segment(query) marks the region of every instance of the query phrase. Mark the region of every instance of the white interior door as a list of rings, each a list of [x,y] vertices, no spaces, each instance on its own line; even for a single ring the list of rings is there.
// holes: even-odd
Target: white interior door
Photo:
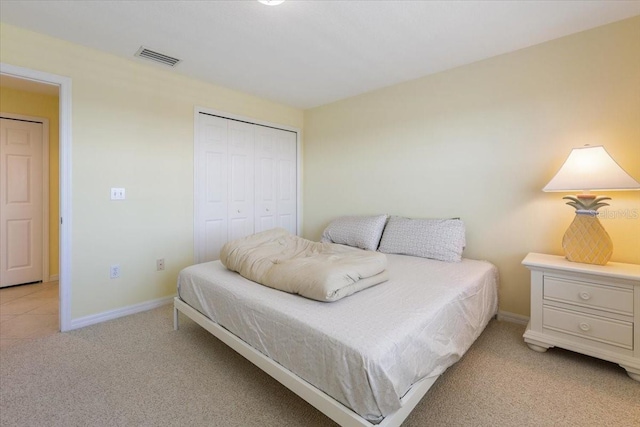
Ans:
[[[271,229],[277,226],[277,156],[278,152],[274,129],[260,126],[256,126],[255,139],[255,233]]]
[[[277,130],[275,134],[275,139],[278,152],[277,159],[277,190],[276,194],[277,200],[277,226],[285,229],[295,235],[297,231],[297,135],[293,132],[282,130]]]
[[[194,142],[195,190],[195,203],[194,249],[196,262],[204,262],[219,259],[221,247],[228,241],[279,226],[294,234],[298,232],[297,212],[298,208],[297,133],[251,123],[244,120],[220,117],[217,112],[196,112],[196,138]]]
[[[220,250],[227,240],[228,218],[228,190],[227,186],[228,166],[227,158],[228,152],[228,120],[217,117],[199,114],[198,138],[199,142],[196,146],[195,189],[197,202],[196,207],[196,228],[200,230],[196,234],[196,259],[200,262],[219,259]]]
[[[250,124],[236,121],[228,120],[229,132],[229,241],[253,234],[254,230],[254,126]]]
[[[42,189],[43,135],[42,124],[18,120],[0,119],[0,276],[0,287],[40,281],[43,279],[42,235],[43,231],[43,204]]]

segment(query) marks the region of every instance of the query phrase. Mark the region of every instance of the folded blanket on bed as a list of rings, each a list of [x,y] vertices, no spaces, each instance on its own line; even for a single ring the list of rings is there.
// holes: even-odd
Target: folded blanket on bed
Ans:
[[[387,261],[384,254],[331,243],[320,243],[307,240],[291,234],[282,228],[276,228],[226,243],[221,250],[220,260],[228,269],[237,272],[249,280],[277,289],[319,301],[330,302],[338,300],[366,288],[385,281],[389,278],[386,271]]]

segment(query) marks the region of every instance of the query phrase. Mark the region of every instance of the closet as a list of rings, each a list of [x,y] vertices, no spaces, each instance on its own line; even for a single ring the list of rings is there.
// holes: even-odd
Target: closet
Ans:
[[[297,235],[298,184],[297,179],[297,132],[216,115],[198,112],[196,117],[195,160],[195,252],[196,263],[219,259],[220,248],[228,241],[275,227],[281,227]]]

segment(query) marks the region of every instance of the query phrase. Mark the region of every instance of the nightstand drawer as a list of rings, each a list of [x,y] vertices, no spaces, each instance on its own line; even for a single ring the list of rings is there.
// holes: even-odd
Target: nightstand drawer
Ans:
[[[577,312],[550,307],[543,307],[543,326],[546,328],[570,334],[576,336],[617,346],[632,350],[633,348],[633,324],[630,322],[624,322],[595,316],[587,315]]]
[[[563,302],[632,316],[633,314],[633,290],[617,287],[605,286],[578,281],[574,281],[545,276],[544,279],[544,299]]]

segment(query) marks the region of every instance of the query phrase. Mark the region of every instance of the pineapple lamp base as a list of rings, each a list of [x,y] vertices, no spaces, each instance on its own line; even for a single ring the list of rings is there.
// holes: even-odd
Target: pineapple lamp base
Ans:
[[[613,244],[610,237],[600,222],[595,211],[588,211],[584,212],[577,212],[573,221],[567,230],[563,238],[562,243],[566,258],[570,261],[589,264],[604,265],[610,260],[613,252]]]

